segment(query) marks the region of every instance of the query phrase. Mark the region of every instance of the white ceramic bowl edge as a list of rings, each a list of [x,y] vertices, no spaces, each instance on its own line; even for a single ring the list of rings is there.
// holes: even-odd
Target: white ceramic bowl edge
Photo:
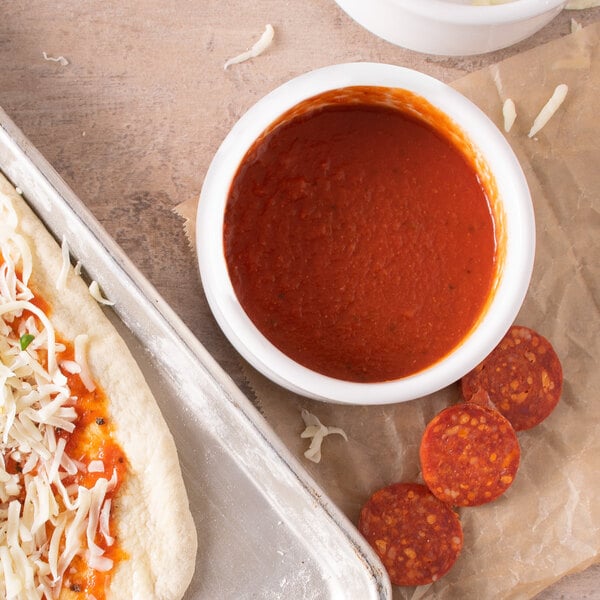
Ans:
[[[236,349],[248,362],[270,379],[294,392],[317,399],[350,404],[384,404],[405,401],[430,394],[455,381],[476,366],[497,344],[513,322],[526,294],[533,265],[535,246],[534,214],[527,184],[520,166],[506,139],[481,110],[454,89],[431,77],[403,67],[369,63],[350,63],[322,68],[300,76],[281,86],[256,103],[234,126],[216,153],[207,173],[200,197],[196,231],[199,265],[206,296],[217,322]],[[396,87],[407,89],[423,97],[451,117],[468,136],[493,171],[506,216],[506,250],[503,270],[494,299],[475,332],[450,356],[422,372],[396,381],[368,384],[340,381],[314,372],[292,361],[274,346],[259,332],[240,306],[228,276],[223,246],[223,217],[230,186],[239,164],[255,139],[283,113],[303,100],[329,90],[356,85]]]

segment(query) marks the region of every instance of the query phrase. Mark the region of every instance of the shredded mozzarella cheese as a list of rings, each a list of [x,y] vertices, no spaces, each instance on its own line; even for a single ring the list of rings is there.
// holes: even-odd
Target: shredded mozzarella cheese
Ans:
[[[87,388],[94,389],[94,383],[87,362],[87,336],[77,336],[75,343],[75,360],[61,361],[58,355],[65,347],[57,343],[53,326],[47,316],[33,301],[34,297],[28,285],[32,267],[31,253],[24,238],[18,232],[18,220],[8,198],[0,196],[0,311],[0,477],[0,598],[27,600],[53,599],[58,597],[63,579],[76,555],[83,555],[92,569],[109,570],[113,563],[95,542],[98,532],[110,546],[114,541],[109,530],[111,503],[105,497],[117,484],[116,474],[98,478],[92,489],[74,485],[65,486],[64,479],[86,469],[85,465],[66,454],[66,439],[57,432],[74,430],[77,414],[67,377],[61,372],[78,373]],[[88,472],[105,473],[105,467],[101,460],[89,462]],[[23,350],[20,339],[25,334],[34,337]],[[68,246],[63,242],[63,262],[68,263]],[[15,472],[14,464],[21,468]]]
[[[56,283],[56,287],[58,291],[62,291],[65,289],[67,280],[69,265],[70,267],[70,256],[68,243],[65,236],[63,236],[61,246],[61,254],[62,260],[61,269]]]
[[[80,369],[79,375],[87,390],[92,392],[95,388],[95,384],[87,361],[87,348],[88,336],[85,334],[80,334],[74,338],[74,346],[75,362],[79,365]]]
[[[71,374],[77,374],[81,373],[81,366],[74,361],[66,360],[60,362],[60,366],[62,370],[67,372]]]
[[[555,89],[551,97],[541,110],[534,120],[532,127],[528,135],[529,138],[534,137],[547,123],[555,113],[564,101],[568,92],[568,86],[565,84],[559,84]]]
[[[102,460],[93,460],[88,464],[87,471],[91,473],[98,472],[103,473],[105,470],[104,464]]]
[[[101,510],[100,514],[99,525],[100,532],[104,538],[108,546],[112,546],[114,543],[114,538],[110,534],[110,518],[111,500],[107,499],[104,503]]]
[[[304,439],[311,438],[311,442],[309,447],[304,454],[306,458],[318,464],[321,459],[321,447],[323,440],[327,435],[334,434],[341,435],[347,442],[348,438],[344,430],[338,427],[328,427],[322,424],[317,417],[305,409],[303,409],[301,415],[306,427],[300,437]]]
[[[98,282],[93,279],[89,286],[89,290],[90,294],[97,302],[101,304],[111,306],[115,303],[103,297],[101,292],[99,286]]]
[[[503,104],[504,131],[508,133],[511,129],[516,119],[516,108],[513,100],[508,97]]]
[[[274,38],[274,30],[271,24],[267,24],[263,33],[257,42],[248,50],[226,61],[224,65],[224,70],[227,70],[229,66],[246,61],[259,55],[270,46]]]
[[[57,62],[61,64],[63,66],[67,66],[70,62],[63,56],[54,57],[50,56],[44,51],[43,53],[42,51],[43,58],[47,61]]]

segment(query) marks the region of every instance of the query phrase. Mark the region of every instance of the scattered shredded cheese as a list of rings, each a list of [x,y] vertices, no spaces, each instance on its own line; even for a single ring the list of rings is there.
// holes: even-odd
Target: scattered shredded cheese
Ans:
[[[87,471],[90,473],[94,473],[98,472],[100,473],[104,473],[105,469],[103,460],[93,460],[88,464]]]
[[[61,64],[62,66],[66,66],[69,65],[69,61],[63,56],[54,57],[50,56],[44,51],[43,53],[42,51],[43,58],[47,61],[57,62]]]
[[[513,99],[507,98],[503,104],[502,113],[503,111],[504,126],[504,130],[508,133],[511,129],[516,119],[517,114],[515,105]]]
[[[343,429],[336,427],[328,427],[322,424],[317,417],[305,409],[303,409],[301,415],[306,427],[300,437],[304,439],[307,438],[312,438],[309,448],[304,454],[306,458],[318,464],[321,459],[321,445],[323,440],[327,435],[334,434],[339,434],[347,441],[347,436]]]
[[[100,513],[100,517],[99,521],[100,531],[104,538],[108,546],[112,546],[114,543],[114,538],[110,534],[110,519],[111,500],[107,499],[103,504],[102,509]]]
[[[92,391],[96,388],[87,361],[87,348],[88,336],[85,334],[80,334],[75,337],[74,342],[74,347],[75,361],[80,367],[80,371],[79,375],[81,380],[88,391]]]
[[[570,25],[571,33],[574,33],[583,29],[583,26],[579,23],[573,18],[571,18]]]
[[[73,374],[77,374],[81,373],[81,366],[74,361],[66,360],[59,363],[62,370],[68,373]]]
[[[99,286],[98,281],[92,280],[89,286],[89,291],[91,296],[99,303],[104,305],[113,306],[114,302],[107,299],[102,296]]]
[[[249,50],[238,55],[226,61],[224,65],[224,70],[227,70],[229,66],[246,61],[259,55],[270,46],[274,38],[274,30],[271,24],[267,24],[263,33],[260,38]]]
[[[61,269],[58,276],[56,283],[56,287],[58,291],[64,291],[66,284],[68,275],[68,271],[70,264],[70,256],[68,243],[65,236],[63,236],[61,246],[61,252],[62,260]]]
[[[33,301],[34,297],[28,286],[31,269],[31,254],[26,242],[17,230],[18,220],[9,199],[1,195],[0,209],[0,367],[0,598],[35,600],[57,598],[63,581],[76,554],[84,556],[91,567],[100,570],[110,569],[113,563],[96,543],[97,535],[102,535],[109,545],[114,542],[110,534],[110,501],[105,495],[117,484],[116,471],[109,477],[99,477],[91,489],[76,485],[65,486],[65,478],[85,470],[85,465],[67,455],[65,438],[57,434],[60,430],[73,432],[77,418],[75,401],[61,368],[68,372],[81,371],[81,378],[90,377],[85,386],[94,386],[86,360],[86,336],[78,336],[75,341],[75,360],[61,362],[58,355],[65,347],[56,342],[55,332],[47,316]],[[88,471],[104,473],[103,461],[90,461]],[[24,350],[20,343],[24,336],[30,340]],[[14,463],[20,464],[20,472],[15,472]]]
[[[564,101],[568,92],[568,86],[565,84],[559,84],[555,89],[551,97],[541,110],[534,120],[532,127],[528,135],[529,139],[537,134],[547,123]]]

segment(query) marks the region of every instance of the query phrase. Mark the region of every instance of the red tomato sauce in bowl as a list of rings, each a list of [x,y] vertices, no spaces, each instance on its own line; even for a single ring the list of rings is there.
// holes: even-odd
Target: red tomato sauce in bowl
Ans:
[[[244,311],[266,338],[289,357],[308,368],[333,378],[356,382],[384,382],[414,374],[440,361],[462,342],[481,317],[493,291],[500,262],[492,182],[482,170],[466,139],[450,119],[423,99],[401,90],[363,86],[328,92],[301,103],[266,130],[246,154],[232,182],[225,210],[223,237],[225,257],[233,288]]]

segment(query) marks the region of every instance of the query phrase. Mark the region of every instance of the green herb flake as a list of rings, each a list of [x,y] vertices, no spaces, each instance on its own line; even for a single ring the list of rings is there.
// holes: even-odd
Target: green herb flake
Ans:
[[[19,341],[21,350],[24,351],[31,343],[34,340],[35,336],[31,334],[24,334],[20,337]]]

